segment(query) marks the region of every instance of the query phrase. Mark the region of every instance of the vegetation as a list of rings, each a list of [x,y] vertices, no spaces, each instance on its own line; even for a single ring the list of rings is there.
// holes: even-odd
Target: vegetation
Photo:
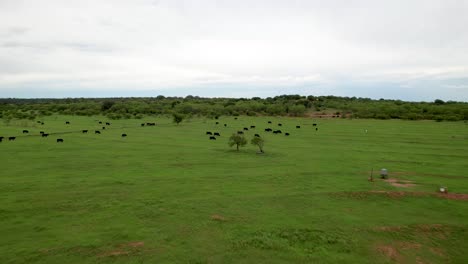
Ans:
[[[139,119],[146,115],[171,115],[175,113],[190,116],[198,116],[211,117],[249,115],[247,116],[307,116],[335,118],[397,119],[412,120],[424,120],[453,121],[468,120],[468,103],[449,101],[445,101],[438,99],[433,102],[406,102],[399,100],[374,100],[367,98],[324,96],[317,96],[283,95],[264,99],[257,97],[249,98],[203,98],[195,96],[177,97],[169,97],[159,96],[152,98],[94,98],[87,99],[83,98],[53,99],[0,99],[0,118],[9,119],[28,119],[33,120],[39,117],[55,114],[84,116],[103,115],[111,119]]]
[[[254,137],[253,139],[252,137],[251,144],[256,146],[258,147],[260,152],[263,153],[264,153],[263,149],[264,143],[264,139],[260,137]]]
[[[178,113],[174,113],[173,116],[173,122],[177,124],[177,125],[182,122],[182,121],[184,117],[183,115]]]
[[[236,145],[237,152],[238,150],[239,152],[239,147],[242,146],[242,147],[246,145],[247,141],[245,137],[243,135],[236,133],[234,133],[230,136],[228,144],[231,147],[235,145]]]
[[[439,123],[430,121],[321,119],[287,117],[219,117],[220,126],[209,118],[194,118],[179,126],[173,123],[171,117],[144,116],[140,119],[116,120],[99,134],[81,134],[82,129],[97,130],[102,127],[97,121],[110,121],[102,116],[89,117],[52,115],[41,117],[42,125],[35,120],[11,120],[8,126],[0,121],[0,136],[18,136],[15,142],[4,140],[0,144],[0,264],[27,263],[268,263],[465,263],[468,244],[468,202],[456,196],[439,196],[436,191],[439,186],[448,186],[449,195],[468,193],[467,167],[468,153],[467,125],[462,122]],[[257,127],[244,132],[249,139],[257,132],[268,142],[268,151],[262,155],[256,155],[257,146],[248,144],[236,154],[226,148],[227,135],[251,124]],[[373,183],[368,181],[371,169],[388,168],[390,182],[376,177]],[[291,136],[263,132],[270,119],[274,124],[282,123],[282,132],[289,132]],[[217,140],[209,141],[206,131],[218,131],[221,135]],[[50,132],[49,138],[40,138],[39,131]],[[156,122],[158,126],[139,126],[144,122]],[[317,123],[320,128],[316,133],[311,123]],[[57,144],[56,138],[63,138],[65,143]],[[30,131],[27,136],[20,133],[26,128]],[[129,135],[124,139],[120,138],[122,133]]]

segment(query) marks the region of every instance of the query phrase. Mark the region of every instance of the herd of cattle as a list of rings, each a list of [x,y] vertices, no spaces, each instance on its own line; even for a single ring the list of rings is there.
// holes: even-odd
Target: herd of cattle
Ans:
[[[216,132],[206,131],[206,135],[209,135],[209,140],[216,140],[216,136],[221,136],[219,132]],[[274,130],[270,128],[265,128],[264,131],[267,132],[271,132],[274,134],[282,134],[282,131],[278,129],[279,130]],[[249,129],[248,127],[244,127],[243,130],[241,130],[237,131],[237,134],[243,135],[244,133],[244,131],[249,131]],[[315,123],[313,124],[312,124],[315,128],[316,131],[318,131],[318,128],[316,123]],[[251,129],[255,129],[256,127],[255,125],[251,125],[250,128]],[[285,136],[289,136],[290,134],[289,132],[285,132],[284,134]],[[298,125],[297,124],[296,129],[300,129],[301,127],[302,126]],[[280,123],[276,124],[280,127],[282,127],[282,124]],[[253,135],[256,137],[260,137],[260,135],[258,134]],[[272,121],[268,121],[268,124],[272,124]],[[218,122],[214,123],[217,125],[220,123]],[[224,127],[227,127],[227,124],[224,124]],[[236,120],[238,119],[236,118],[235,118]]]
[[[45,138],[49,136],[51,134],[49,133],[45,133],[44,131],[40,131],[40,133],[41,137]],[[153,123],[144,123],[140,125],[142,126],[146,126],[144,125],[150,126],[154,126],[157,124]],[[110,122],[105,122],[105,126],[102,126],[102,130],[105,130],[107,125],[108,126],[112,125],[111,124]],[[7,138],[10,141],[14,141],[16,140],[16,136],[11,136]],[[57,138],[56,141],[58,143],[63,143],[65,139],[61,138]],[[22,133],[25,134],[29,134],[29,130],[23,130]],[[97,134],[101,134],[101,130],[95,130],[94,133]],[[81,133],[86,134],[88,133],[88,130],[81,130]],[[44,125],[44,121],[37,121],[38,124]],[[128,135],[124,133],[120,136],[124,138]],[[5,137],[1,136],[0,137],[0,142],[2,142]],[[70,125],[70,121],[66,121],[65,123],[66,125]],[[103,122],[99,120],[98,124],[103,124]]]
[[[207,131],[205,135],[209,135],[209,140],[216,140],[216,136],[221,136],[219,132],[215,132]],[[265,128],[264,131],[267,132],[271,132],[274,134],[282,134],[282,131],[278,129],[274,130],[271,128]],[[148,122],[146,123],[141,123],[141,127],[148,126],[154,126],[157,124]],[[244,131],[249,131],[249,127],[244,127],[243,130],[237,131],[237,134],[244,134]],[[45,138],[49,136],[50,134],[40,130],[41,137]],[[106,126],[110,126],[111,124],[110,122],[106,122],[105,121],[105,126],[102,126],[102,130],[106,130]],[[56,141],[58,143],[63,143],[65,139],[61,138],[57,138]],[[16,136],[7,137],[9,141],[14,141],[16,138]],[[101,130],[95,130],[93,134],[101,134]],[[317,123],[311,125],[313,125],[316,131],[318,131]],[[29,134],[29,130],[23,130],[22,133],[25,134]],[[81,133],[86,134],[88,133],[88,130],[81,130]],[[127,137],[127,134],[124,133],[120,135],[123,138]],[[44,125],[44,121],[37,121],[38,124]],[[284,135],[289,137],[290,133],[289,132],[285,132]],[[6,137],[0,136],[0,143]],[[257,127],[251,124],[250,129],[254,129]],[[65,124],[70,126],[70,121],[66,121]],[[300,129],[302,127],[297,124],[296,129]],[[260,134],[255,134],[254,137],[260,137]],[[282,127],[282,123],[278,123],[277,126]],[[102,121],[98,121],[99,124],[104,124]],[[272,124],[272,122],[268,120],[268,124]],[[224,127],[227,127],[227,124],[224,124]],[[216,125],[220,124],[216,121]]]

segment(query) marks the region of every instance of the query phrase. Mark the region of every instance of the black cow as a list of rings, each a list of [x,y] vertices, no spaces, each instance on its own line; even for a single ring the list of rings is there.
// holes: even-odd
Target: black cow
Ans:
[[[214,123],[217,125],[220,123],[218,122]]]
[[[107,128],[103,126],[102,129],[105,130]]]
[[[218,132],[214,132],[214,136],[220,136],[220,133]]]
[[[247,131],[250,130],[246,127],[244,127],[243,130]]]
[[[253,135],[256,137],[260,137],[260,135],[258,134]]]
[[[273,130],[270,128],[266,128],[265,131],[267,132],[271,132]]]
[[[62,143],[65,141],[63,139],[59,138],[55,141],[58,143]]]
[[[44,131],[40,131],[41,136],[43,133],[44,135]]]
[[[281,134],[283,132],[281,130],[277,130],[272,133],[278,134]]]
[[[44,133],[40,136],[44,137],[48,137],[49,134],[45,133]]]
[[[22,132],[23,134],[28,133],[30,132],[27,130],[23,130]]]
[[[233,119],[237,120],[239,118],[236,117]]]
[[[143,123],[142,122],[141,127],[144,127],[146,125]]]
[[[302,127],[298,125],[295,127],[298,128],[298,129]]]
[[[1,135],[0,140],[3,140],[4,137],[2,136]]]
[[[3,138],[2,136],[0,139],[0,142],[2,142]]]
[[[227,127],[227,124],[224,124],[225,127]]]
[[[99,124],[102,124],[102,121],[99,121]]]
[[[41,125],[44,125],[44,122],[41,122]]]
[[[318,128],[316,128],[316,131],[318,131]]]
[[[98,129],[97,131],[96,129],[95,134],[101,134],[101,133]]]
[[[237,131],[237,134],[244,134],[244,132],[242,131]]]
[[[70,124],[70,122],[68,121],[66,121],[66,124]]]
[[[41,122],[42,121],[38,121],[36,122],[40,124]]]
[[[13,141],[17,138],[15,137],[9,137],[8,139],[9,141]]]
[[[317,124],[315,123],[311,124],[314,126],[317,126]]]
[[[106,122],[106,125],[110,125],[110,123],[108,122]]]
[[[216,137],[212,136],[210,136],[209,139],[212,140],[216,140]]]
[[[270,124],[273,122],[269,121],[267,122]]]
[[[251,125],[253,126],[250,126],[251,129],[255,128],[255,126]]]
[[[127,137],[127,134],[123,133],[125,134],[120,135],[123,137]]]
[[[289,136],[290,134],[289,133],[285,133],[285,136]]]
[[[212,135],[212,132],[207,131],[206,134],[207,135]]]
[[[278,126],[282,126],[282,124],[280,123],[278,123]]]
[[[82,130],[82,133],[88,133],[88,130]]]

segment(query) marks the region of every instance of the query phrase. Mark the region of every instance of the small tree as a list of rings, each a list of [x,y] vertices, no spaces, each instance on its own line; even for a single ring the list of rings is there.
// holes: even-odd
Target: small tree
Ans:
[[[245,146],[247,143],[247,141],[243,135],[236,134],[232,134],[230,138],[229,139],[229,143],[228,143],[230,147],[236,145],[237,149],[238,152],[239,150],[239,146]]]
[[[254,145],[258,146],[261,153],[264,153],[263,148],[264,144],[264,140],[262,138],[258,137],[255,137],[251,140],[251,144]]]
[[[173,122],[177,124],[178,125],[181,121],[182,123],[182,121],[184,117],[183,115],[178,113],[174,113],[173,116]]]

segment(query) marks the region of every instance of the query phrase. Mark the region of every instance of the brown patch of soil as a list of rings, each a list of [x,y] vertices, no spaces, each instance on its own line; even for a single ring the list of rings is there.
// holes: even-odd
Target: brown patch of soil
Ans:
[[[454,200],[468,200],[468,194],[452,193],[442,194],[444,193],[441,193],[437,194],[438,197],[443,198]]]
[[[393,186],[397,187],[401,187],[406,188],[416,186],[412,181],[404,180],[400,180],[393,178],[388,178],[390,179],[385,179],[383,180]]]
[[[127,251],[116,250],[114,251],[102,252],[104,253],[97,255],[100,257],[107,257],[116,256],[127,255],[131,253]]]
[[[445,251],[443,249],[437,248],[432,248],[434,247],[430,248],[430,250],[432,253],[441,257],[445,257],[446,255],[445,256]]]
[[[417,243],[407,242],[400,242],[397,244],[399,249],[400,247],[403,250],[408,250],[412,249],[410,250],[420,249],[422,247],[421,244]]]
[[[220,222],[224,222],[228,220],[227,219],[221,215],[219,215],[215,214],[211,216],[211,220]]]
[[[140,248],[144,247],[145,243],[142,241],[133,241],[135,242],[131,242],[117,245],[114,249],[102,252],[103,253],[98,254],[99,257],[109,257],[116,256],[129,255],[133,253],[136,253],[140,251]]]
[[[378,245],[376,248],[377,251],[382,254],[388,258],[389,258],[400,263],[402,259],[402,257],[401,255],[396,248],[390,245]]]

